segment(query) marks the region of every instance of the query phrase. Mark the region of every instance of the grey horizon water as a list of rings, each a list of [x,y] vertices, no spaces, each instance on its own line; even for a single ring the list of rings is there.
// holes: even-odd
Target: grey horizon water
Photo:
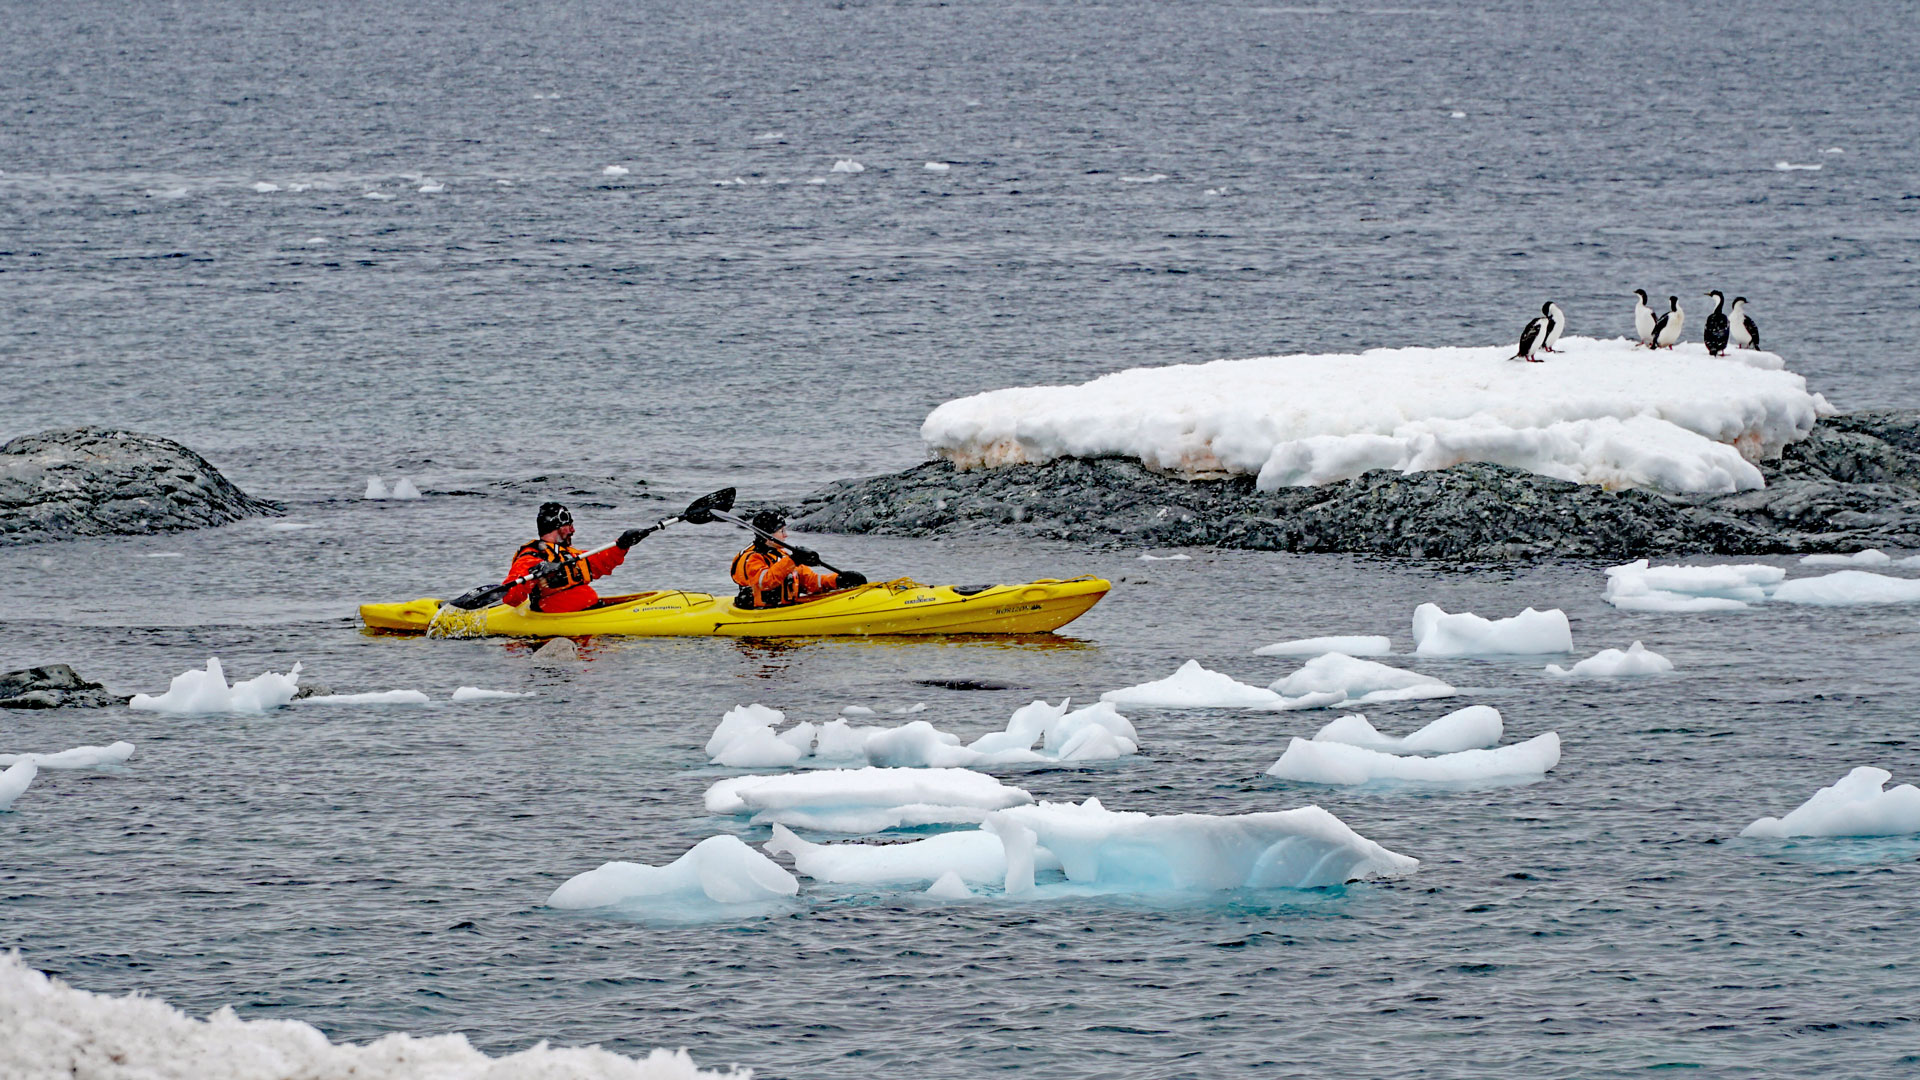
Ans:
[[[1914,1067],[1914,840],[1754,843],[1729,838],[1866,763],[1914,780],[1915,609],[1761,609],[1736,615],[1636,617],[1605,606],[1598,565],[1466,569],[1365,559],[1200,552],[1178,564],[1068,545],[818,537],[836,564],[953,582],[1101,572],[1117,591],[1056,641],[596,641],[576,668],[536,668],[518,643],[412,641],[359,634],[355,603],[451,592],[498,578],[551,474],[598,478],[574,507],[591,542],[729,483],[762,500],[919,461],[918,422],[940,400],[1006,385],[1080,380],[1131,366],[1291,352],[1510,341],[1544,298],[1561,302],[1575,334],[1627,334],[1632,287],[1680,295],[1696,339],[1708,287],[1750,297],[1767,342],[1841,408],[1920,405],[1914,244],[1920,199],[1914,16],[1895,4],[1739,8],[1149,5],[110,5],[12,5],[0,49],[0,352],[12,397],[0,437],[89,422],[176,437],[290,515],[196,534],[0,548],[0,663],[64,662],[129,693],[220,656],[235,679],[293,664],[340,691],[420,687],[443,702],[425,709],[299,708],[262,718],[0,713],[4,752],[131,739],[140,749],[124,771],[45,773],[0,822],[0,944],[87,989],[312,1022],[337,1040],[460,1031],[496,1054],[544,1039],[638,1053],[662,1044],[773,1077],[1191,1075],[1606,1076],[1683,1063],[1720,1075],[1890,1072]],[[1569,686],[1539,677],[1547,658],[1414,663],[1466,689],[1462,698],[1367,711],[1396,735],[1464,703],[1497,705],[1513,739],[1559,730],[1564,764],[1536,785],[1460,793],[1343,791],[1263,779],[1287,741],[1332,717],[1137,711],[1145,754],[1110,766],[1007,774],[1036,795],[1153,812],[1245,813],[1319,802],[1368,837],[1424,861],[1405,882],[1291,895],[929,904],[910,891],[806,886],[791,912],[684,928],[541,908],[553,886],[608,859],[665,863],[708,834],[761,831],[703,814],[704,742],[726,707],[755,700],[819,721],[846,704],[931,706],[919,717],[972,738],[1033,697],[1088,699],[1193,659],[1258,683],[1292,668],[1247,653],[1270,640],[1330,633],[1393,633],[1422,600],[1494,616],[1529,605],[1567,609],[1581,655],[1641,639],[1681,667],[1672,679]],[[645,543],[613,583],[721,588],[736,534],[679,526]],[[361,501],[366,476],[413,478],[422,502]],[[493,707],[444,704],[459,684],[537,693]],[[962,694],[916,679],[1000,679],[1015,689]]]

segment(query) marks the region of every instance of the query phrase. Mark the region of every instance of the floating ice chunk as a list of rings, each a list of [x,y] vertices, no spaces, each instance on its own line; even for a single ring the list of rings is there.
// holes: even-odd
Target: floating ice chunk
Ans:
[[[1450,117],[1454,119],[1464,119],[1468,115],[1463,111],[1455,110],[1450,113]]]
[[[430,702],[429,696],[419,690],[395,689],[382,692],[369,692],[349,694],[317,695],[302,699],[303,704],[359,705],[366,704],[387,704],[424,705]]]
[[[1494,746],[1504,733],[1501,714],[1491,706],[1475,705],[1451,712],[1403,738],[1392,738],[1379,733],[1363,715],[1356,714],[1339,717],[1321,728],[1313,737],[1314,742],[1336,742],[1391,754],[1448,753]]]
[[[1123,176],[1119,179],[1124,183],[1149,184],[1162,182],[1170,178],[1165,174],[1156,173],[1151,175],[1139,176]]]
[[[898,707],[893,707],[892,712],[898,715],[910,715],[925,711],[928,707],[925,702],[918,702],[910,706]]]
[[[418,193],[436,194],[446,192],[446,185],[442,182],[429,180],[417,188]]]
[[[1292,674],[1272,684],[1270,688],[1283,699],[1278,708],[1301,709],[1332,706],[1349,707],[1386,702],[1455,696],[1459,691],[1440,679],[1369,660],[1358,659],[1339,652],[1331,652],[1308,661]]]
[[[926,891],[926,895],[937,899],[950,900],[962,900],[971,898],[973,894],[959,875],[950,871],[939,878]]]
[[[305,245],[312,246],[323,245],[327,243],[326,237],[311,237],[304,241]]]
[[[924,170],[930,172],[944,173],[949,171],[951,167],[950,164],[942,162],[927,162],[924,166]]]
[[[407,500],[418,499],[422,497],[420,492],[414,484],[406,478],[402,477],[396,479],[390,496],[395,499]]]
[[[54,753],[38,754],[34,753],[0,754],[0,767],[9,767],[23,760],[31,760],[41,769],[79,769],[124,763],[134,751],[134,744],[124,741],[117,741],[107,746],[86,745]]]
[[[1284,779],[1331,785],[1358,785],[1381,780],[1450,784],[1538,780],[1559,763],[1560,745],[1557,733],[1549,732],[1524,742],[1491,749],[1472,749],[1431,757],[1401,756],[1337,742],[1322,742],[1293,738],[1284,754],[1266,772]]]
[[[1182,553],[1166,556],[1157,556],[1150,553],[1144,553],[1139,557],[1139,561],[1187,561],[1191,560],[1191,555]]]
[[[841,716],[866,717],[872,717],[877,715],[877,711],[869,707],[854,705],[843,706],[839,711]]]
[[[1034,869],[1043,852],[1057,858],[1069,883],[1116,891],[1145,892],[1328,887],[1354,881],[1399,877],[1415,872],[1419,861],[1390,851],[1361,836],[1320,806],[1229,816],[1194,814],[1161,815],[1108,811],[1094,798],[1080,805],[1048,802],[993,812],[985,826],[1003,837],[1008,864],[1004,890],[1011,896],[1034,892]]]
[[[1121,706],[1171,708],[1228,708],[1271,707],[1279,705],[1278,696],[1271,691],[1239,682],[1224,674],[1206,669],[1196,660],[1189,660],[1172,675],[1163,679],[1103,693],[1102,700]]]
[[[287,674],[268,672],[228,687],[218,658],[210,658],[205,670],[190,670],[174,677],[167,692],[157,697],[144,694],[135,694],[129,703],[132,709],[180,714],[231,713],[260,713],[287,705],[297,691],[297,679],[302,666],[296,662]]]
[[[1905,568],[1920,568],[1920,554],[1903,558],[1896,561],[1895,565]]]
[[[1821,153],[1826,154],[1843,154],[1845,153],[1844,149],[1837,147],[1830,147],[1822,150]]]
[[[1797,164],[1784,160],[1775,162],[1774,169],[1778,171],[1819,171],[1824,167],[1820,164]]]
[[[1303,656],[1312,657],[1336,652],[1353,657],[1387,655],[1392,650],[1388,636],[1327,636],[1285,641],[1254,649],[1254,655],[1267,656]]]
[[[1780,602],[1821,606],[1845,606],[1920,602],[1920,580],[1898,578],[1856,570],[1844,570],[1818,577],[1794,579],[1779,584],[1770,592],[1770,599]]]
[[[1635,640],[1626,652],[1615,649],[1606,649],[1592,657],[1577,662],[1570,669],[1551,664],[1546,666],[1545,673],[1557,677],[1587,677],[1598,678],[1649,675],[1672,672],[1675,666],[1663,656],[1645,649],[1641,642]]]
[[[629,174],[630,170],[622,165],[606,165],[602,170],[602,175],[611,177],[616,176],[624,176]]]
[[[1785,569],[1760,564],[1651,567],[1645,559],[1626,565],[1608,568],[1605,598],[1612,605],[1623,610],[1645,612],[1695,612],[1741,610],[1766,599],[1768,588],[1785,580]]]
[[[513,692],[485,689],[468,686],[463,686],[456,689],[451,696],[451,702],[460,703],[517,698],[534,696],[533,692]]]
[[[1871,767],[1857,767],[1835,784],[1820,790],[1806,802],[1782,818],[1762,817],[1743,829],[1740,836],[1775,838],[1799,836],[1884,836],[1920,833],[1920,789],[1905,783],[1889,791],[1881,789],[1892,776],[1887,770]]]
[[[1569,622],[1564,612],[1558,609],[1539,611],[1529,607],[1514,617],[1491,621],[1472,613],[1449,614],[1435,604],[1425,602],[1416,608],[1411,622],[1416,655],[1446,657],[1558,653],[1572,651],[1572,642]]]
[[[390,201],[396,198],[394,194],[377,191],[367,191],[362,194],[362,198],[380,201]]]
[[[594,870],[577,875],[556,889],[547,900],[547,907],[569,910],[608,907],[638,901],[658,902],[662,897],[683,900],[699,897],[720,905],[761,903],[795,895],[799,884],[791,874],[735,836],[723,835],[706,838],[665,868],[627,862],[609,862]]]
[[[787,774],[742,776],[718,781],[705,794],[707,812],[723,815],[752,814],[752,823],[777,823],[837,832],[870,832],[928,824],[979,823],[988,811],[1033,801],[1026,791],[1006,785],[986,774],[958,768],[865,768]]]
[[[814,880],[846,884],[917,884],[952,875],[971,883],[1000,882],[1006,875],[1006,859],[1002,840],[991,832],[973,830],[945,833],[905,843],[868,845],[851,843],[826,845],[803,841],[784,826],[775,823],[771,839],[763,846],[768,852],[793,855],[794,869]]]
[[[937,730],[925,721],[913,721],[895,728],[853,727],[840,719],[822,725],[802,724],[776,736],[774,729],[782,714],[759,706],[737,708],[726,715],[707,744],[712,763],[736,767],[778,768],[799,763],[854,763],[888,767],[960,768],[1002,764],[1108,759],[1137,753],[1139,737],[1129,721],[1105,702],[1069,714],[1067,702],[1056,708],[1038,700],[1014,713],[1005,731],[986,734],[969,746],[961,746],[959,736]],[[1031,749],[1037,740],[1044,740],[1041,752]]]
[[[784,720],[784,712],[757,704],[738,706],[725,713],[705,747],[705,751],[710,758],[718,754],[737,739],[761,729],[770,729]]]
[[[851,174],[865,172],[865,167],[855,159],[837,159],[829,171],[836,173],[846,173]]]
[[[14,801],[25,792],[37,775],[38,767],[32,755],[24,755],[0,773],[0,811],[10,810]]]
[[[385,499],[389,497],[389,491],[385,485],[378,476],[368,476],[363,498],[374,500]]]
[[[1893,562],[1892,557],[1877,549],[1868,549],[1850,554],[1812,554],[1802,557],[1800,564],[1812,567],[1843,566],[1887,566]]]
[[[251,185],[252,190],[258,193],[266,193],[277,192],[281,190],[280,185],[271,182],[259,181]]]
[[[827,183],[824,177],[813,177],[806,180],[805,183],[809,185],[819,185]]]
[[[767,131],[754,136],[755,141],[772,141],[784,138],[784,131]]]

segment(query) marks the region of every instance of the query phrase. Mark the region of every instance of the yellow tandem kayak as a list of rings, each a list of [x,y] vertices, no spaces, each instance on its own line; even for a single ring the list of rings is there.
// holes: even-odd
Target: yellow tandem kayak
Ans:
[[[742,609],[731,598],[670,589],[603,598],[601,606],[586,611],[551,614],[498,605],[475,611],[442,610],[441,600],[425,598],[408,602],[360,605],[360,614],[368,629],[458,637],[487,636],[542,637],[603,635],[776,637],[842,635],[1041,633],[1055,630],[1086,612],[1112,588],[1109,580],[1086,576],[1067,580],[1045,579],[1017,585],[929,586],[905,579],[867,584],[791,605],[766,609]]]

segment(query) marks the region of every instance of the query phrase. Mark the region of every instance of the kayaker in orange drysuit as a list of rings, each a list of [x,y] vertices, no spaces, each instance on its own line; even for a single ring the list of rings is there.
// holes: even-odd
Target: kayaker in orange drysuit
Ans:
[[[543,564],[584,556],[542,577],[510,589],[502,599],[507,606],[516,606],[531,599],[531,609],[545,613],[561,613],[585,610],[598,605],[600,597],[588,583],[607,574],[623,563],[628,550],[646,536],[649,530],[630,529],[621,534],[614,547],[586,554],[570,545],[575,531],[570,511],[562,504],[550,501],[539,508],[536,521],[539,537],[519,548],[504,583],[532,572]]]
[[[736,602],[739,607],[764,608],[790,604],[817,594],[867,583],[866,577],[854,571],[824,572],[812,569],[821,562],[818,554],[809,549],[786,543],[785,517],[778,510],[758,511],[751,520],[755,530],[771,536],[772,540],[759,536],[734,559],[731,571],[734,582],[741,587]]]

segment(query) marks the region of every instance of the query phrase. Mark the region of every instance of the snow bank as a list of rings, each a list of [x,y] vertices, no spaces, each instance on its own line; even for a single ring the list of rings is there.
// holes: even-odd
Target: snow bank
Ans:
[[[228,687],[218,658],[210,658],[205,670],[190,670],[173,678],[168,691],[157,697],[144,694],[135,694],[128,704],[132,709],[181,714],[228,713],[260,713],[289,704],[297,690],[297,679],[302,666],[296,662],[287,674],[268,672]]]
[[[1652,567],[1645,559],[1607,569],[1606,601],[1623,610],[1646,612],[1694,612],[1740,610],[1765,600],[1768,588],[1785,580],[1786,570],[1761,564]]]
[[[75,989],[24,965],[17,954],[0,954],[0,1075],[21,1078],[84,1076],[100,1080],[247,1080],[269,1076],[332,1080],[351,1076],[357,1080],[505,1080],[563,1076],[573,1080],[693,1080],[710,1076],[748,1080],[749,1072],[700,1072],[685,1051],[654,1050],[645,1058],[630,1058],[597,1048],[551,1048],[545,1043],[496,1059],[476,1051],[460,1033],[422,1038],[395,1033],[366,1045],[334,1044],[307,1023],[286,1019],[242,1020],[228,1007],[198,1021],[154,998],[137,995],[110,997]]]
[[[552,892],[546,905],[567,910],[611,907],[641,901],[656,903],[669,899],[683,903],[703,899],[716,905],[756,904],[797,895],[798,883],[789,873],[733,835],[718,835],[703,840],[664,868],[629,862],[612,862],[573,877]]]
[[[1033,893],[1043,853],[1057,859],[1069,883],[1115,891],[1144,892],[1327,887],[1353,881],[1405,876],[1417,870],[1418,860],[1392,852],[1358,834],[1326,810],[1313,805],[1286,811],[1224,816],[1197,814],[1156,815],[1105,810],[1096,798],[1081,804],[1047,802],[993,812],[983,827],[1001,838],[1008,859],[1003,888],[1010,897]]]
[[[1163,679],[1103,693],[1102,700],[1120,706],[1169,708],[1248,708],[1275,707],[1281,704],[1278,695],[1271,691],[1239,682],[1224,674],[1206,669],[1196,660],[1189,660],[1172,675]]]
[[[38,774],[38,767],[31,755],[24,755],[21,759],[14,762],[0,774],[0,811],[10,810],[13,802],[27,789]]]
[[[1893,562],[1892,557],[1877,549],[1869,549],[1849,554],[1813,554],[1805,556],[1800,560],[1800,564],[1812,567],[1839,566],[1887,566]]]
[[[787,774],[742,776],[718,781],[704,794],[707,812],[719,815],[750,814],[752,823],[776,823],[833,832],[862,833],[932,824],[979,823],[989,811],[1032,802],[1028,792],[1003,784],[987,774],[956,768],[894,768],[870,767]]]
[[[1324,636],[1285,641],[1264,646],[1254,650],[1254,655],[1267,656],[1315,656],[1336,652],[1355,657],[1387,655],[1392,650],[1388,636]]]
[[[1491,706],[1474,705],[1449,713],[1403,738],[1388,737],[1376,730],[1364,715],[1354,714],[1340,717],[1322,727],[1313,737],[1313,741],[1345,744],[1391,754],[1450,753],[1495,745],[1504,733],[1501,714]]]
[[[30,760],[40,769],[81,769],[125,762],[135,750],[134,744],[124,741],[117,741],[107,746],[86,745],[54,753],[40,754],[34,753],[0,754],[0,766],[10,767],[24,760]]]
[[[1739,835],[1746,837],[1886,836],[1920,833],[1920,789],[1906,783],[1888,791],[1882,789],[1892,773],[1874,767],[1857,767],[1834,785],[1824,788],[1783,818],[1764,817],[1747,826]]]
[[[1545,364],[1512,363],[1512,346],[1380,349],[1358,354],[1279,356],[1121,371],[1078,386],[1019,387],[945,402],[922,423],[922,438],[933,452],[964,467],[1035,463],[1062,457],[1130,456],[1161,470],[1188,476],[1249,473],[1263,490],[1330,483],[1380,468],[1416,473],[1470,461],[1494,462],[1581,483],[1687,492],[1727,492],[1764,486],[1752,461],[1777,456],[1785,444],[1804,438],[1827,405],[1773,353],[1747,352],[1715,359],[1696,342],[1654,355],[1624,339],[1600,340],[1568,336]]]
[[[1671,673],[1675,666],[1663,656],[1645,649],[1641,642],[1635,640],[1625,652],[1615,649],[1606,649],[1591,657],[1576,663],[1569,669],[1552,664],[1546,665],[1545,672],[1552,676],[1566,678],[1582,677],[1603,678]]]
[[[1472,749],[1431,757],[1401,756],[1341,743],[1292,739],[1285,753],[1266,771],[1270,775],[1290,780],[1333,785],[1357,785],[1380,780],[1451,784],[1540,779],[1559,762],[1560,744],[1557,733],[1549,732],[1523,742],[1493,749]]]
[[[1436,604],[1426,603],[1417,607],[1411,620],[1416,655],[1449,657],[1570,652],[1572,648],[1570,625],[1564,612],[1558,609],[1539,611],[1529,607],[1514,617],[1491,621],[1472,613],[1448,614]]]
[[[348,705],[371,704],[394,704],[417,705],[428,704],[430,699],[424,692],[408,689],[396,689],[382,692],[370,692],[350,694],[317,695],[302,699],[303,704],[327,704]]]
[[[1310,660],[1292,674],[1274,683],[1269,687],[1282,699],[1276,707],[1282,709],[1300,709],[1326,707],[1352,707],[1385,702],[1455,696],[1459,691],[1439,679],[1373,661],[1358,659],[1336,651]]]
[[[1898,578],[1857,570],[1842,570],[1819,577],[1795,579],[1783,582],[1770,591],[1769,599],[1780,602],[1821,606],[1846,606],[1920,602],[1920,580]]]

